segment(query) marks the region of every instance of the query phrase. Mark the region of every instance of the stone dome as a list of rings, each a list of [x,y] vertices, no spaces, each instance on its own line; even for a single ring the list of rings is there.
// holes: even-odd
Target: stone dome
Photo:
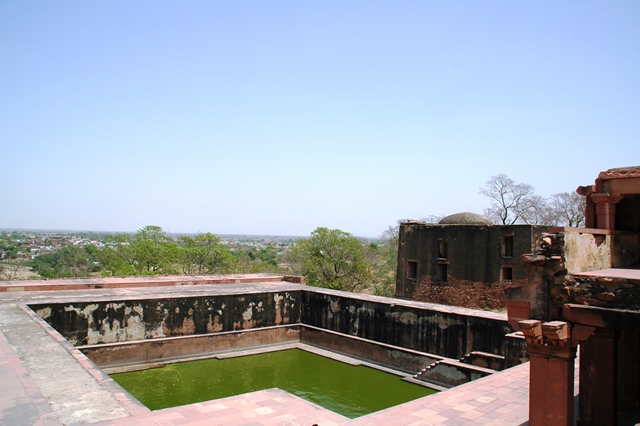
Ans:
[[[462,212],[447,216],[442,219],[438,222],[439,224],[460,225],[492,225],[492,222],[485,216],[474,213],[468,212]]]

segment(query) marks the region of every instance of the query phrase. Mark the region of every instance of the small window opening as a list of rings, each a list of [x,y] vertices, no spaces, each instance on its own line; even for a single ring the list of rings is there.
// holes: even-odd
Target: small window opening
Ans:
[[[509,266],[503,266],[501,270],[501,277],[502,281],[512,281],[513,279],[513,267]]]
[[[415,280],[417,278],[418,262],[416,261],[407,261],[407,278]]]
[[[445,263],[439,263],[437,266],[437,271],[436,280],[440,282],[446,282],[448,273],[447,268],[448,265]]]
[[[505,235],[503,236],[502,247],[502,255],[505,257],[513,257],[513,235]]]
[[[441,258],[447,258],[447,243],[443,239],[439,239],[438,242],[439,242],[438,247],[438,257]]]

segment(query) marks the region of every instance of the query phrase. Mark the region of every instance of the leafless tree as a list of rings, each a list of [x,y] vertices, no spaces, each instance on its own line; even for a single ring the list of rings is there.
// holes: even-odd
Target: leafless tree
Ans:
[[[565,192],[552,195],[549,203],[554,219],[555,224],[561,226],[579,227],[584,224],[585,202],[583,197],[576,193]]]
[[[520,183],[516,183],[505,174],[500,174],[490,178],[486,183],[484,188],[480,188],[479,193],[486,196],[491,199],[492,203],[491,207],[485,210],[485,215],[496,224],[509,225],[519,223],[527,223],[538,220],[536,209],[539,209],[541,202],[541,197],[535,196],[535,191],[534,187],[528,184]]]
[[[521,222],[525,224],[536,225],[543,225],[552,226],[557,225],[557,221],[555,213],[548,202],[544,197],[537,195],[532,195],[527,198],[523,207],[521,217]]]
[[[440,220],[444,218],[446,216],[438,215],[428,215],[428,216],[420,218],[420,220],[429,224],[438,224]]]
[[[492,177],[486,183],[485,188],[481,188],[479,192],[492,200],[491,208],[485,209],[485,215],[495,223],[507,225],[519,223],[535,225],[560,226],[581,226],[584,222],[584,199],[576,193],[558,193],[553,195],[548,199],[535,194],[534,187],[528,184],[516,183],[503,173]]]
[[[12,280],[17,279],[21,268],[24,266],[27,260],[27,256],[23,257],[18,257],[0,262],[0,280]]]
[[[397,247],[399,234],[399,229],[401,221],[398,221],[396,225],[392,226],[390,225],[380,236],[381,243]]]

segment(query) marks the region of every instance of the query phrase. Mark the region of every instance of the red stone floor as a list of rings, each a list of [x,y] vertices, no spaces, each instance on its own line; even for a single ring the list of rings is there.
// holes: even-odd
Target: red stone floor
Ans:
[[[612,269],[607,269],[592,271],[576,273],[572,275],[579,276],[591,277],[600,278],[620,278],[625,279],[636,280],[640,281],[640,269],[633,269],[611,268]]]

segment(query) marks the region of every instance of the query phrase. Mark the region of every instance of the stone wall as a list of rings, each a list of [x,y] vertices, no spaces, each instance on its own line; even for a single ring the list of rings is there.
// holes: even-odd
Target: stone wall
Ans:
[[[562,244],[564,247],[560,254],[563,256],[564,263],[568,273],[572,273],[611,268],[612,254],[610,235],[601,235],[589,233],[567,232],[553,235],[554,240],[559,240],[554,244]]]
[[[478,309],[501,310],[505,308],[504,284],[500,282],[492,283],[475,282],[451,278],[445,283],[437,282],[434,276],[423,276],[420,284],[413,294],[412,299],[416,301],[463,307],[474,309]]]
[[[572,279],[567,281],[560,295],[561,299],[558,303],[568,303],[600,307],[612,309],[640,311],[640,281],[632,279],[594,276],[588,276],[588,274],[581,274],[572,277]]]
[[[300,302],[301,292],[276,292],[233,295],[222,295],[199,297],[165,298],[161,299],[112,301],[38,305],[29,305],[34,311],[73,344],[77,346],[136,341],[169,337],[198,335],[251,329],[289,324],[296,324],[300,322]]]
[[[177,359],[182,359],[202,356],[206,353],[209,358],[213,354],[229,351],[239,350],[246,347],[252,347],[300,341],[300,329],[299,325],[268,327],[244,331],[223,332],[192,336],[185,336],[116,343],[81,346],[78,347],[88,358],[101,367],[162,363]]]
[[[473,308],[502,308],[501,295],[488,294],[494,288],[508,285],[514,281],[527,280],[527,268],[518,260],[521,255],[533,251],[541,234],[546,231],[547,227],[527,225],[437,225],[418,222],[406,222],[401,224],[399,232],[398,263],[396,281],[396,297],[439,303],[444,303]],[[437,297],[438,291],[458,286],[462,288],[463,295],[468,296],[457,300],[453,297]]]
[[[413,370],[424,367],[444,357],[458,360],[474,350],[509,357],[510,344],[506,344],[505,335],[511,331],[506,319],[500,314],[444,306],[424,304],[328,290],[305,290],[300,291],[213,295],[209,296],[48,304],[29,306],[40,316],[99,365],[160,362],[168,359],[285,342],[298,341],[338,351],[402,370]]]
[[[512,331],[506,319],[498,319],[499,315],[477,311],[467,310],[443,306],[438,310],[427,309],[416,306],[385,303],[337,295],[312,292],[303,292],[302,322],[315,327],[386,344],[457,359],[474,350],[492,353],[502,353],[505,335]]]

